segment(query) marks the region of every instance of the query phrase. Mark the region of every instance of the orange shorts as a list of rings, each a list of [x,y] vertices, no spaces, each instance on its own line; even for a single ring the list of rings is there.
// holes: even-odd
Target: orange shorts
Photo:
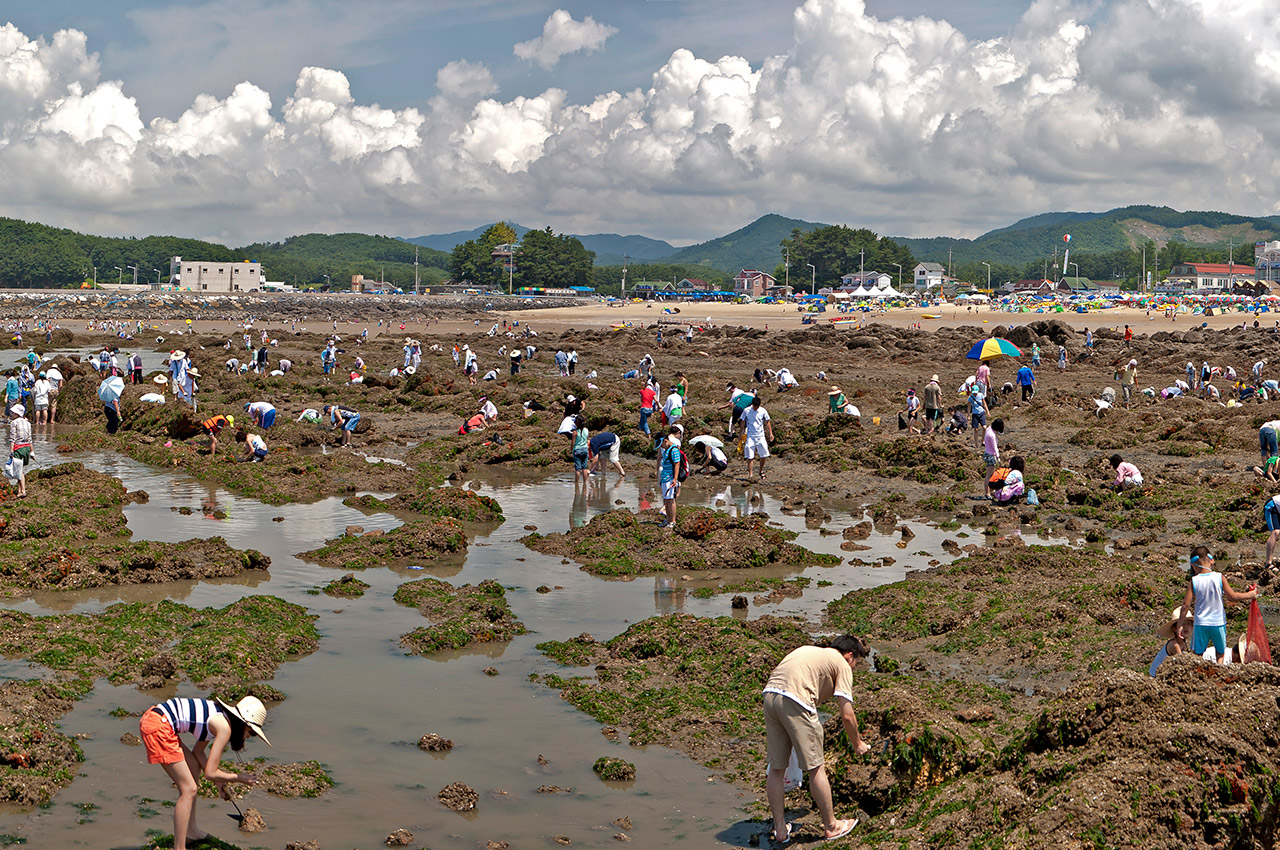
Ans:
[[[140,718],[140,731],[148,756],[148,763],[157,764],[173,764],[184,761],[185,757],[178,735],[164,715],[149,708]]]

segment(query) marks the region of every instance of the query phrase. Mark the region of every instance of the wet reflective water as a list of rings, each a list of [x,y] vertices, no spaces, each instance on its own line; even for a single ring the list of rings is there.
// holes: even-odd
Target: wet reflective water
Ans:
[[[507,518],[503,525],[469,528],[473,541],[467,556],[420,571],[406,568],[366,570],[360,577],[372,586],[360,600],[338,600],[306,593],[344,572],[304,562],[293,556],[343,532],[348,525],[388,529],[400,523],[391,515],[365,515],[333,500],[275,508],[116,455],[68,456],[121,479],[129,490],[146,489],[151,500],[125,509],[135,539],[177,540],[222,534],[232,546],[256,548],[273,558],[269,576],[36,595],[11,606],[36,613],[91,612],[117,601],[170,598],[195,606],[221,606],[249,593],[272,594],[309,607],[319,618],[320,650],[281,668],[273,683],[290,697],[271,711],[272,760],[319,759],[338,783],[322,801],[286,801],[255,792],[240,804],[260,809],[271,830],[240,843],[269,847],[316,837],[324,848],[377,845],[393,828],[406,827],[432,846],[482,847],[487,840],[548,844],[557,833],[584,847],[615,847],[613,819],[628,815],[636,847],[746,846],[753,831],[743,810],[753,799],[681,755],[660,747],[634,748],[604,739],[598,724],[561,701],[555,691],[529,681],[529,675],[558,669],[534,649],[537,642],[589,632],[603,640],[638,620],[677,609],[704,616],[730,613],[728,596],[698,599],[683,591],[709,582],[668,577],[606,582],[519,544],[528,524],[543,532],[562,531],[616,506],[648,506],[635,480],[593,479],[589,488],[575,491],[570,473],[535,482],[473,482],[468,484],[500,500]],[[149,828],[171,830],[171,809],[143,798],[172,799],[161,770],[145,764],[145,750],[120,744],[121,733],[136,730],[136,719],[109,716],[118,705],[138,712],[171,692],[145,693],[102,683],[63,720],[64,732],[88,734],[80,777],[45,810],[0,812],[0,832],[27,836],[32,846],[135,847]],[[513,610],[533,632],[506,645],[427,658],[404,655],[397,638],[424,622],[417,612],[392,601],[397,585],[426,573],[460,584],[495,578],[506,586]],[[957,533],[915,524],[916,537],[900,549],[898,535],[873,533],[858,556],[870,562],[888,555],[897,561],[879,568],[844,565],[806,570],[814,581],[801,598],[752,608],[750,613],[799,613],[818,619],[826,602],[851,590],[900,580],[907,571],[948,559],[940,544]],[[786,516],[772,497],[733,484],[701,501],[739,512],[764,511],[811,549],[840,555],[840,534],[825,536],[798,517]],[[433,798],[453,781],[465,781],[481,794],[477,812],[466,817],[442,808]],[[638,766],[635,783],[605,784],[590,769],[596,758],[617,754]],[[227,803],[201,802],[201,825],[234,843],[239,837]],[[427,731],[452,738],[456,749],[444,756],[423,753],[414,744]],[[12,660],[0,665],[2,675],[28,677],[40,673]],[[753,575],[786,575],[784,570],[751,570],[724,575],[725,582]],[[826,526],[835,532],[863,518],[838,514]],[[569,794],[537,794],[543,784],[573,788]],[[206,518],[202,505],[227,512],[225,521]],[[46,437],[36,451],[43,459],[55,456]],[[983,542],[981,534],[968,528],[969,542]],[[542,584],[561,587],[538,595]],[[187,517],[170,508],[191,507]]]

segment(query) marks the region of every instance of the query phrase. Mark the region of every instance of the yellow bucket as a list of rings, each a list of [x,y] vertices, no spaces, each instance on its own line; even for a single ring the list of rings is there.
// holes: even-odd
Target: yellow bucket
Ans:
[[[872,419],[874,425],[879,425],[881,421],[880,417],[877,416]]]

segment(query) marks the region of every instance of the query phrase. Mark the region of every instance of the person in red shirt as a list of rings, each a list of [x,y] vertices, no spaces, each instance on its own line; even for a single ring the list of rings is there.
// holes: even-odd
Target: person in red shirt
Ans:
[[[646,383],[640,394],[640,402],[641,400],[640,412],[639,429],[647,435],[651,434],[648,421],[653,412],[656,402],[657,394],[653,387],[651,381]]]
[[[1126,324],[1124,327],[1124,344],[1125,348],[1129,348],[1133,338],[1133,330]]]

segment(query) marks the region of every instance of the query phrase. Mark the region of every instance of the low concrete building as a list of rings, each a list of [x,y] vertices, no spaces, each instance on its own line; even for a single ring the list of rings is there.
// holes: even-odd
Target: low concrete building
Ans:
[[[176,256],[171,262],[171,283],[177,290],[207,293],[223,293],[259,291],[264,280],[261,265],[258,261],[226,262],[186,261]]]

